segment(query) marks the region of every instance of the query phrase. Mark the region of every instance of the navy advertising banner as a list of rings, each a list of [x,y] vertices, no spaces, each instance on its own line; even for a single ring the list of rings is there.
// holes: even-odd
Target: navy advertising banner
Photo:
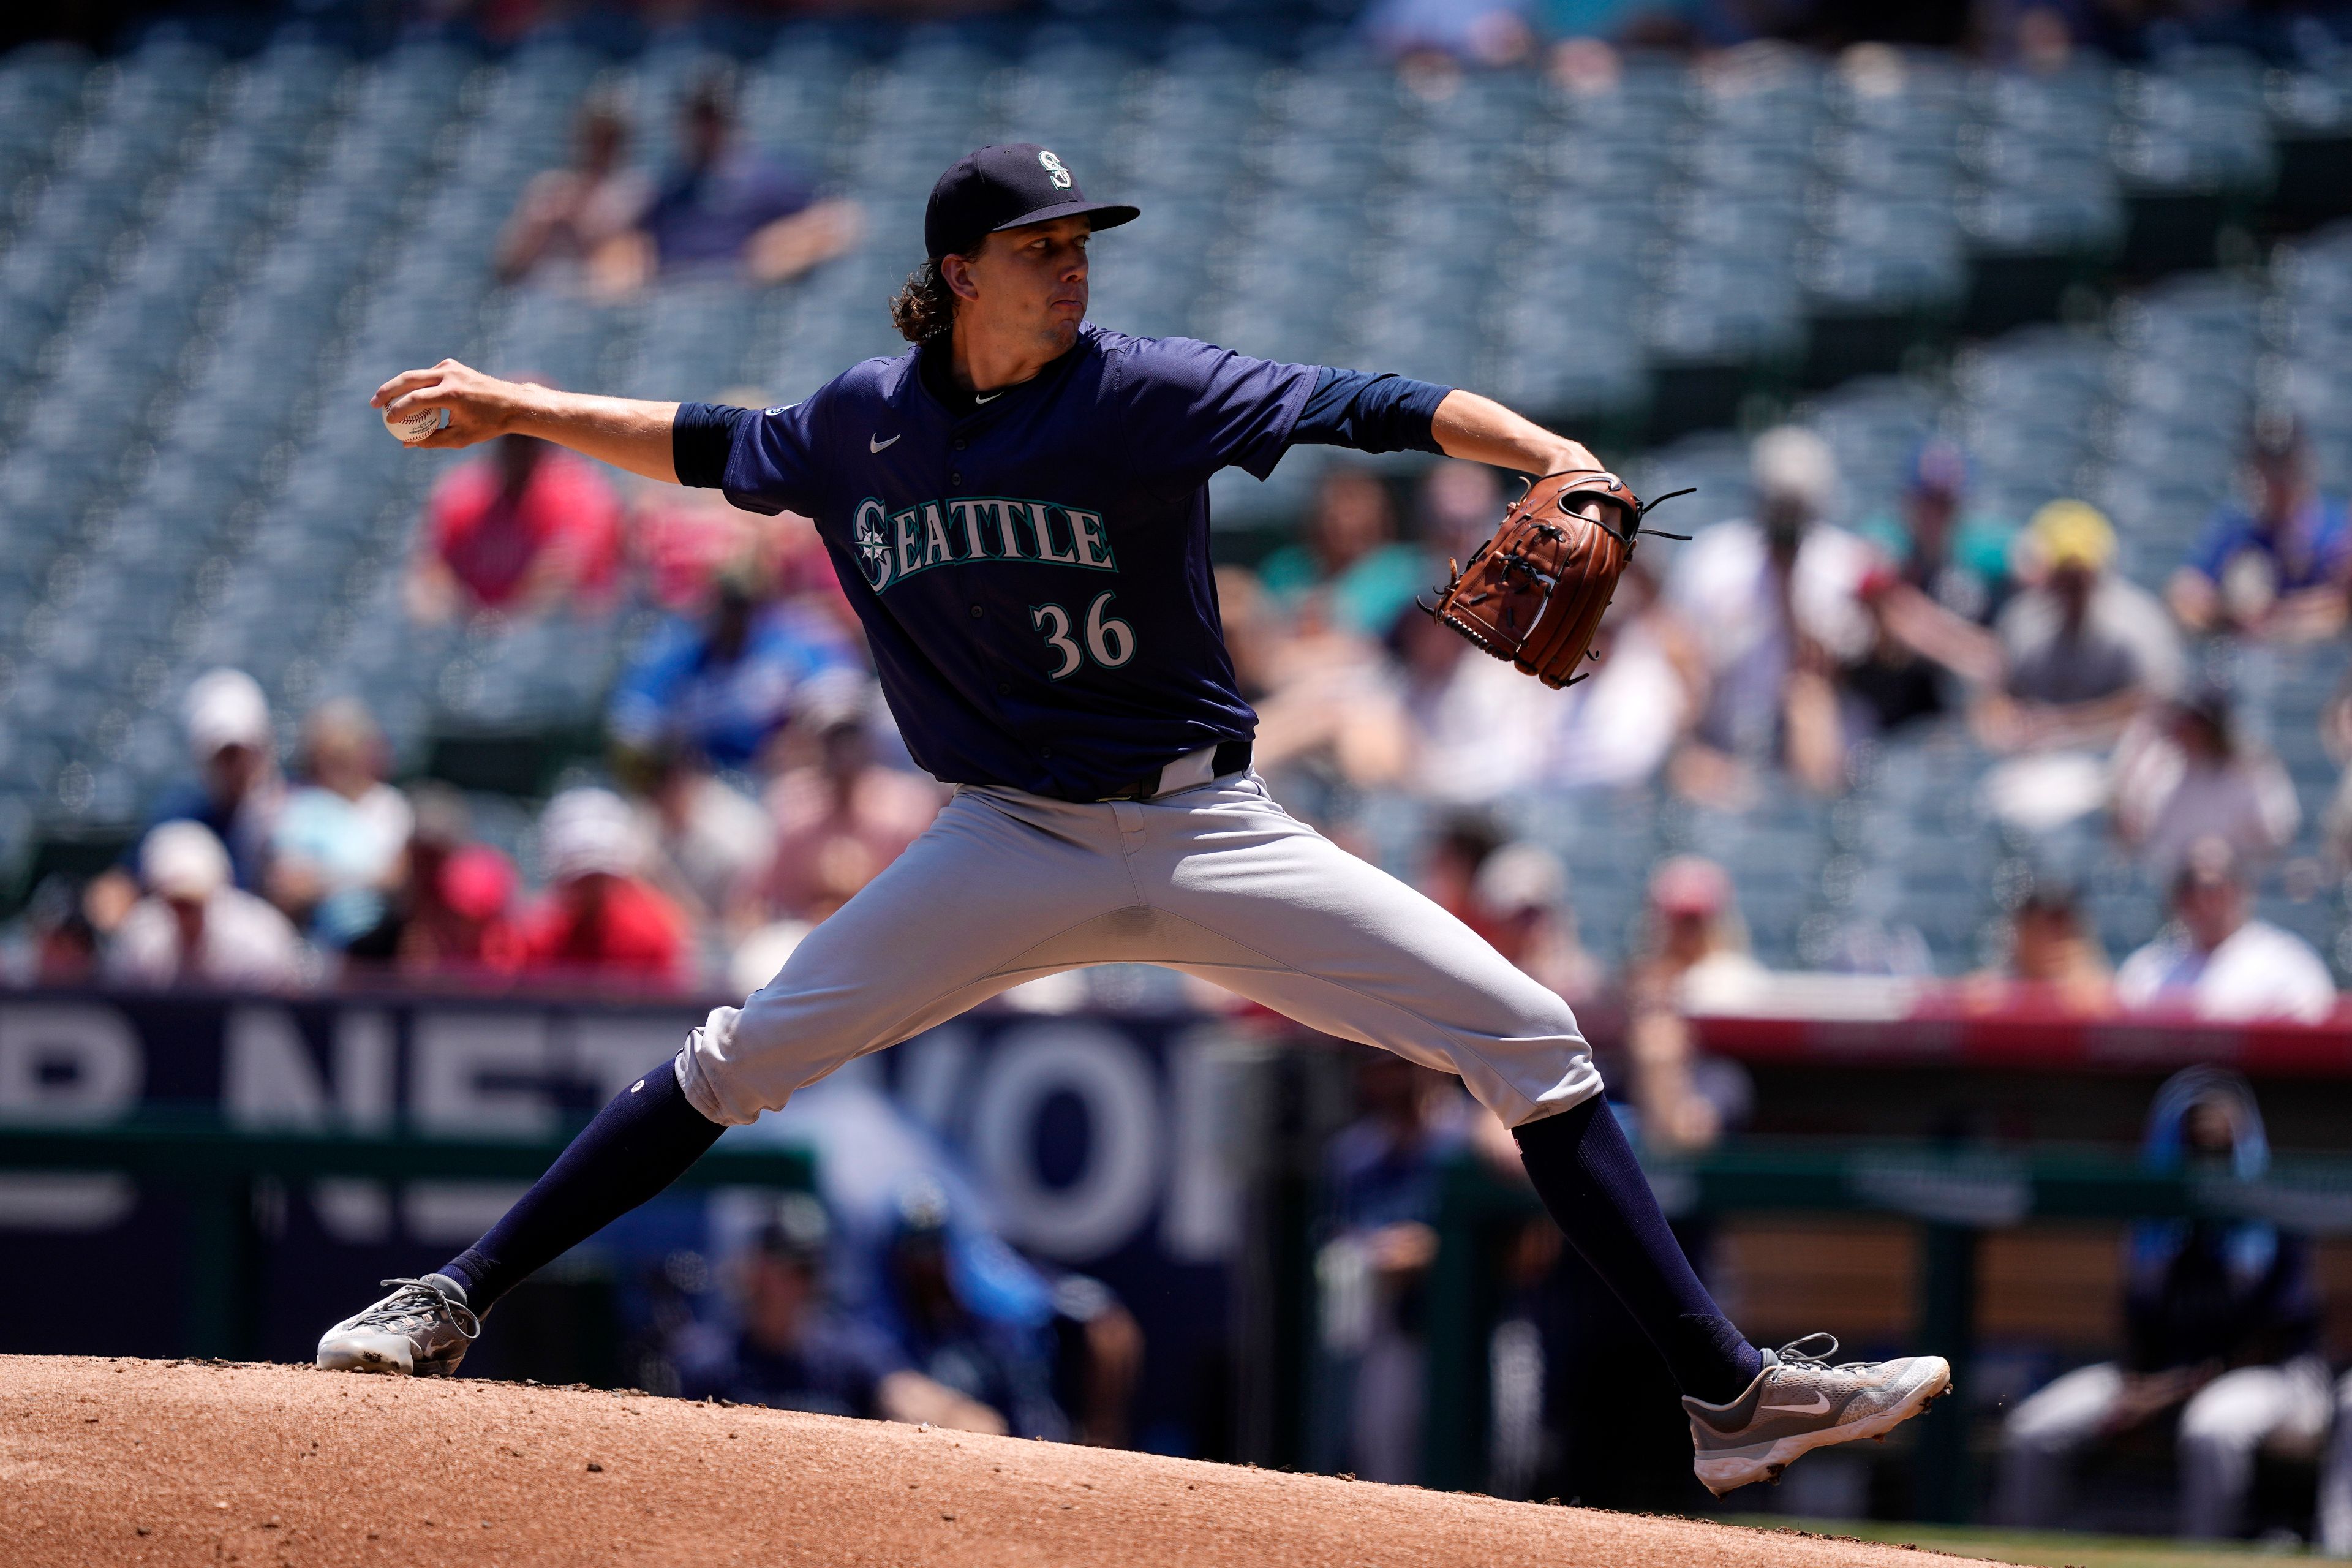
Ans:
[[[1136,1436],[1152,1447],[1193,1452],[1223,1378],[1226,1271],[1237,1225],[1231,1148],[1236,1047],[1202,1017],[996,1013],[969,1016],[850,1066],[731,1140],[797,1143],[816,1152],[821,1189],[851,1229],[915,1169],[931,1169],[1044,1272],[1075,1271],[1107,1283],[1138,1317],[1148,1346]],[[214,1112],[234,1128],[554,1141],[675,1049],[702,1013],[691,1005],[420,997],[303,999],[124,994],[17,993],[0,995],[0,1120],[100,1126],[165,1108]],[[0,1170],[0,1243],[14,1279],[78,1285],[0,1295],[0,1350],[16,1352],[180,1354],[189,1211],[169,1184],[101,1174]],[[262,1185],[256,1196],[255,1352],[268,1360],[307,1361],[320,1329],[376,1295],[378,1279],[429,1270],[475,1237],[520,1190],[514,1183],[349,1180]],[[723,1302],[727,1262],[773,1210],[774,1195],[722,1189],[656,1199],[550,1270],[546,1288],[509,1298],[467,1371],[506,1376],[562,1370],[533,1355],[551,1343],[611,1342],[610,1380],[636,1382],[627,1346],[645,1334],[648,1295]]]

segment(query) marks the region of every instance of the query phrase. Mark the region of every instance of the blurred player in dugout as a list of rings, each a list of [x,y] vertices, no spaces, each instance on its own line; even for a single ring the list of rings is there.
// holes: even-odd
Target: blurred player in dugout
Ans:
[[[2318,1309],[2307,1242],[2262,1221],[2143,1220],[2128,1232],[2125,1267],[2126,1354],[2067,1373],[2018,1405],[2005,1422],[1995,1512],[2002,1523],[2037,1529],[2063,1523],[2071,1467],[2085,1452],[2177,1412],[2178,1530],[2184,1537],[2219,1540],[2240,1531],[2260,1451],[2314,1457],[2326,1440],[2338,1399],[2328,1366],[2317,1350]],[[2258,1177],[2269,1163],[2265,1130],[2250,1085],[2234,1073],[2200,1064],[2175,1076],[2160,1089],[2149,1113],[2142,1161],[2150,1171],[2210,1170],[2243,1180]],[[2322,1535],[2334,1498],[2335,1531],[2352,1546],[2352,1447],[2339,1442],[2322,1487]]]

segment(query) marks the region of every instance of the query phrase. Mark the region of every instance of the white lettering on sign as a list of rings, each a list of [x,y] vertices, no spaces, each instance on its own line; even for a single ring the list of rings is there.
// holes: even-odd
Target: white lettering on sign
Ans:
[[[133,1109],[144,1082],[144,1058],[138,1039],[123,1015],[110,1006],[79,1004],[26,1004],[0,1006],[0,1114],[35,1114],[47,1122],[94,1123],[115,1120]]]
[[[450,1012],[422,1009],[414,1016],[409,1105],[416,1127],[428,1132],[545,1138],[559,1130],[556,1104],[538,1084],[548,1073],[547,1016],[538,1012]]]
[[[337,1013],[331,1057],[331,1080],[322,1077],[291,1013],[283,1007],[254,1005],[232,1008],[224,1027],[223,1100],[226,1117],[236,1127],[380,1131],[390,1127],[395,1109],[394,1040],[390,1018],[379,1010],[355,1009]]]
[[[1192,1029],[1171,1042],[1167,1058],[1170,1079],[1171,1152],[1167,1195],[1161,1216],[1161,1241],[1172,1257],[1190,1262],[1217,1262],[1232,1257],[1240,1235],[1240,1193],[1234,1175],[1240,1164],[1228,1143],[1241,1123],[1242,1066],[1247,1047],[1236,1046],[1220,1026]]]
[[[0,1175],[0,1229],[68,1232],[107,1230],[127,1219],[139,1202],[136,1184],[121,1174],[81,1174],[59,1173],[26,1173]]]
[[[1097,1258],[1124,1245],[1148,1218],[1161,1183],[1161,1133],[1155,1073],[1144,1053],[1122,1032],[1079,1023],[1055,1023],[1008,1030],[989,1058],[973,1104],[971,1144],[982,1178],[999,1196],[1008,1238],[1051,1257],[1070,1259]],[[1074,1181],[1060,1186],[1049,1184],[1036,1166],[1037,1124],[1049,1101],[1061,1092],[1074,1096],[1084,1109],[1087,1128],[1086,1163]]]
[[[575,1077],[596,1087],[599,1100],[610,1100],[655,1069],[667,1071],[684,1037],[699,1021],[689,1016],[650,1015],[581,1015],[572,1039],[572,1065]]]
[[[290,1013],[282,1007],[234,1007],[226,1019],[223,1078],[224,1112],[233,1125],[247,1128],[275,1128],[325,1131],[330,1124],[327,1089]]]
[[[898,1047],[897,1097],[910,1115],[937,1136],[953,1142],[961,1130],[956,1124],[965,1108],[963,1092],[971,1067],[975,1046],[969,1027],[952,1024],[938,1027]]]

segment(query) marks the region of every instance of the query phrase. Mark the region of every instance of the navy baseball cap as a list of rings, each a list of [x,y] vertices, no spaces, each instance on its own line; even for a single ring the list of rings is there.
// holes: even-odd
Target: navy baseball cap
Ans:
[[[937,182],[927,204],[924,236],[929,255],[934,262],[950,254],[969,254],[989,233],[1067,216],[1087,216],[1097,230],[1130,222],[1140,215],[1134,205],[1087,201],[1057,153],[1032,142],[982,147],[956,163]]]

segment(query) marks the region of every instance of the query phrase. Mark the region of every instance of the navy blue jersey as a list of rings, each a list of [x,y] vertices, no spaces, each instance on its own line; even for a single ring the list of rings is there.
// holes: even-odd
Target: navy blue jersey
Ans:
[[[788,510],[813,517],[866,631],[884,690],[915,761],[939,779],[1087,799],[1120,788],[1191,750],[1252,735],[1256,716],[1240,695],[1223,642],[1209,559],[1208,478],[1229,464],[1265,479],[1280,458],[1318,378],[1318,368],[1249,358],[1189,339],[1139,339],[1087,325],[1073,350],[1038,376],[956,414],[924,384],[915,351],[856,365],[803,403],[738,422],[724,468],[723,490],[737,506],[769,513]]]

